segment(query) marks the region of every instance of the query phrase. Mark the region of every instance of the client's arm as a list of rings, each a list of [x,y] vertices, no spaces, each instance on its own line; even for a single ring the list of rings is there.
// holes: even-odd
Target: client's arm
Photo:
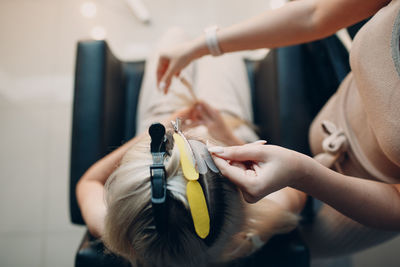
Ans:
[[[306,194],[300,191],[287,187],[268,195],[268,196],[253,204],[245,203],[246,223],[247,227],[243,230],[252,232],[260,237],[261,241],[265,242],[275,234],[287,233],[297,227],[300,218],[298,215],[304,207],[306,200]]]
[[[106,207],[104,201],[104,185],[109,176],[116,168],[126,152],[133,144],[137,142],[140,137],[136,137],[98,161],[87,170],[78,183],[76,189],[77,200],[84,220],[91,234],[97,237],[101,237],[104,229],[104,220],[106,213]]]
[[[254,204],[244,203],[244,221],[241,231],[234,236],[232,241],[226,250],[226,258],[233,259],[243,257],[250,254],[261,247],[274,235],[279,234],[288,233],[297,227],[300,219],[298,215],[305,205],[306,199],[306,195],[300,191],[287,187],[271,194]]]
[[[280,206],[288,211],[298,214],[302,211],[304,207],[306,202],[307,196],[304,192],[294,189],[290,187],[286,187],[278,191],[272,193],[267,196],[266,197],[266,198],[275,202]]]

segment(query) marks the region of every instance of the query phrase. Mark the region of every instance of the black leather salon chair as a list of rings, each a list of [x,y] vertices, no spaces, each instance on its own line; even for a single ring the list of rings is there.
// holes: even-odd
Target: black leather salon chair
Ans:
[[[284,48],[271,51],[266,58],[260,61],[246,61],[247,68],[252,91],[255,123],[260,128],[260,137],[271,143],[282,145],[309,154],[307,138],[309,124],[320,108],[335,90],[344,76],[349,70],[347,52],[335,36],[324,40],[305,45]],[[80,41],[77,47],[73,116],[70,179],[70,212],[72,224],[84,225],[75,194],[76,183],[87,169],[96,161],[136,135],[136,112],[140,87],[142,81],[145,62],[122,62],[114,56],[105,41]],[[288,234],[276,236],[252,257],[233,263],[232,266],[308,267],[310,262],[308,250],[296,230]],[[104,253],[105,249],[102,242],[93,238],[88,231],[83,238],[76,255],[75,267],[120,266],[131,266],[126,261],[110,253]],[[311,220],[312,207],[308,206],[304,213],[305,223]]]

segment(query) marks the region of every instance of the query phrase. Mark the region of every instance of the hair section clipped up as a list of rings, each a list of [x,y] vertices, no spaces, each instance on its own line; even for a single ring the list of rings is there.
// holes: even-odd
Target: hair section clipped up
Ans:
[[[139,262],[144,266],[205,266],[219,258],[231,237],[239,230],[242,222],[242,206],[238,191],[227,179],[223,178],[214,164],[203,141],[192,137],[181,132],[179,120],[173,123],[173,130],[167,131],[162,124],[153,124],[149,129],[150,140],[149,136],[144,137],[130,148],[122,160],[120,165],[107,180],[105,197],[107,206],[107,214],[105,222],[105,231],[103,239],[108,249],[128,259],[133,263]]]

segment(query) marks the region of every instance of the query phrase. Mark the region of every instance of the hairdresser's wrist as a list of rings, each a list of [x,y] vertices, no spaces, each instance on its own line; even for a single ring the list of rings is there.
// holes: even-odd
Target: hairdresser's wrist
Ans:
[[[290,187],[303,191],[305,185],[313,179],[311,179],[314,174],[315,170],[318,166],[315,165],[319,164],[312,158],[306,155],[301,153],[295,152],[296,154],[296,158],[293,165],[295,170],[289,185]]]
[[[190,52],[190,58],[193,60],[197,59],[210,53],[208,49],[204,35],[202,35],[192,40],[190,45],[191,49],[189,50]]]

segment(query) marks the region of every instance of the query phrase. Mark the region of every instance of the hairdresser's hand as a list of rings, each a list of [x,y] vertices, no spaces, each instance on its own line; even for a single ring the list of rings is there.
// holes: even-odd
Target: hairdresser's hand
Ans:
[[[180,71],[184,68],[190,63],[191,59],[191,51],[189,43],[183,43],[179,45],[172,47],[161,52],[158,62],[157,71],[157,82],[159,89],[164,91],[164,93],[167,93],[173,76],[179,75]]]
[[[208,131],[211,136],[219,141],[223,142],[228,145],[237,145],[244,144],[244,142],[236,137],[232,132],[232,131],[229,127],[225,122],[220,112],[216,109],[212,107],[208,104],[204,102],[199,101],[194,105],[194,109],[192,114],[194,121],[193,126],[199,125],[203,125],[207,127]]]
[[[164,91],[164,93],[167,93],[173,77],[179,75],[180,71],[186,67],[189,63],[198,58],[206,54],[208,50],[206,49],[205,42],[203,37],[199,37],[199,38],[189,41],[184,42],[178,45],[173,46],[161,51],[158,61],[157,70],[157,82],[159,89]]]
[[[312,159],[305,155],[278,146],[270,145],[262,145],[258,142],[241,146],[225,147],[212,147],[208,150],[212,152],[215,163],[223,174],[240,188],[246,201],[252,203],[256,202],[265,196],[287,186],[291,186],[305,176],[308,163]]]

